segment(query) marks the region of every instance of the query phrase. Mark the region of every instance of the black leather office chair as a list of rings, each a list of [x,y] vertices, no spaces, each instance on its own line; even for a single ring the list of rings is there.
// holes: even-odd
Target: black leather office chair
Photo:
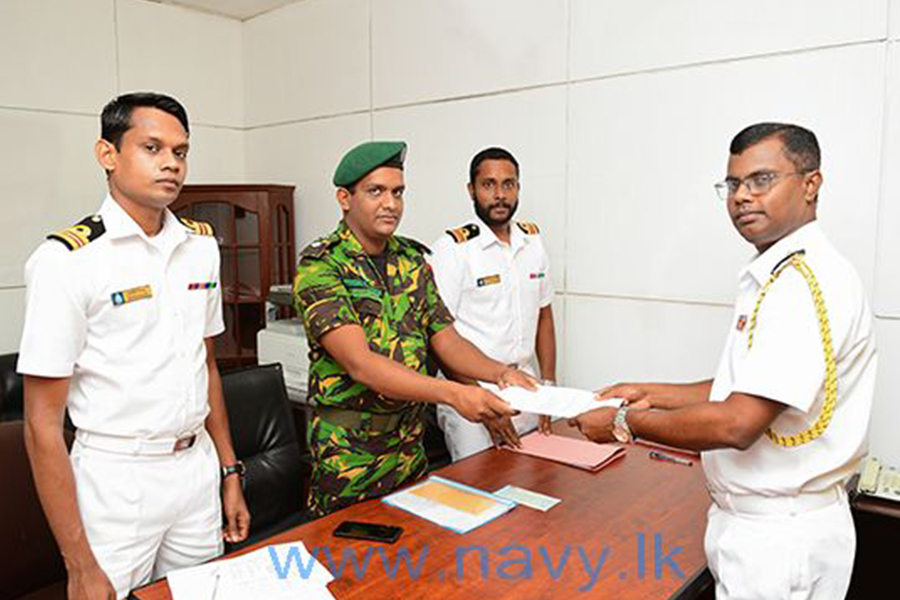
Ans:
[[[24,416],[24,378],[16,372],[18,353],[10,354],[0,355],[0,422],[22,420]],[[64,417],[64,428],[73,433],[75,429],[67,410]]]
[[[0,421],[10,421],[22,419],[23,409],[23,379],[16,371],[16,365],[18,358],[18,353],[0,355]]]
[[[60,553],[44,516],[33,481],[24,443],[24,429],[22,421],[0,422],[0,472],[6,485],[0,497],[0,591],[0,600],[61,600],[65,598],[66,573]],[[65,432],[67,445],[72,445],[71,432]]]
[[[274,364],[232,371],[222,375],[223,390],[236,456],[245,463],[244,493],[251,515],[251,532],[247,541],[227,547],[229,551],[270,536],[305,522],[308,518],[305,510],[309,478],[311,472],[308,452],[303,453],[298,440],[280,365]]]

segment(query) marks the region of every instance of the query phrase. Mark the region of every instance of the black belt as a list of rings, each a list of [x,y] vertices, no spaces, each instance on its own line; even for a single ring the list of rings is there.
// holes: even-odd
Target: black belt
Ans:
[[[367,430],[381,433],[395,431],[403,424],[410,421],[421,413],[420,407],[416,406],[409,409],[394,413],[381,414],[329,406],[317,405],[314,409],[315,415],[332,424],[347,429]]]

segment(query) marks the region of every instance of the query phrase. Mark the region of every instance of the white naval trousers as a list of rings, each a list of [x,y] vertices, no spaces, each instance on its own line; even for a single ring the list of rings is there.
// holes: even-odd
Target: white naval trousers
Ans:
[[[219,462],[211,439],[204,428],[191,448],[168,454],[156,455],[139,455],[116,453],[87,446],[75,439],[70,458],[75,478],[78,506],[90,546],[100,566],[115,587],[119,599],[126,598],[130,590],[162,577],[171,570],[200,563],[219,556],[223,550]]]
[[[463,417],[452,407],[442,404],[437,404],[437,422],[444,434],[446,444],[454,462],[472,455],[492,446],[493,442],[487,428],[483,424],[470,422]],[[522,413],[512,418],[512,420],[517,432],[522,435],[537,428],[539,417],[533,414]]]
[[[740,513],[712,504],[708,514],[708,524],[705,537],[705,549],[709,567],[716,581],[716,600],[839,600],[845,597],[849,584],[854,561],[856,542],[855,530],[846,495],[841,489],[839,498],[827,506],[793,514],[754,514]]]

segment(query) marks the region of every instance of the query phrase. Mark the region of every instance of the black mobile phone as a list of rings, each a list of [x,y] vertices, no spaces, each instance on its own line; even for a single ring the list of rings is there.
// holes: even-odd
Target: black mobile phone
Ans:
[[[341,537],[374,541],[389,543],[393,543],[399,538],[403,531],[402,527],[371,523],[352,521],[344,521],[334,530],[333,535],[337,537]]]

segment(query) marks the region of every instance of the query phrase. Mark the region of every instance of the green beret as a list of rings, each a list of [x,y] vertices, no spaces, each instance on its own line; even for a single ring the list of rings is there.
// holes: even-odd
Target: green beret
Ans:
[[[374,141],[363,143],[355,147],[345,154],[337,167],[333,177],[333,184],[338,187],[344,187],[352,185],[377,168],[385,165],[394,166],[402,169],[407,146],[405,142],[393,141]]]

